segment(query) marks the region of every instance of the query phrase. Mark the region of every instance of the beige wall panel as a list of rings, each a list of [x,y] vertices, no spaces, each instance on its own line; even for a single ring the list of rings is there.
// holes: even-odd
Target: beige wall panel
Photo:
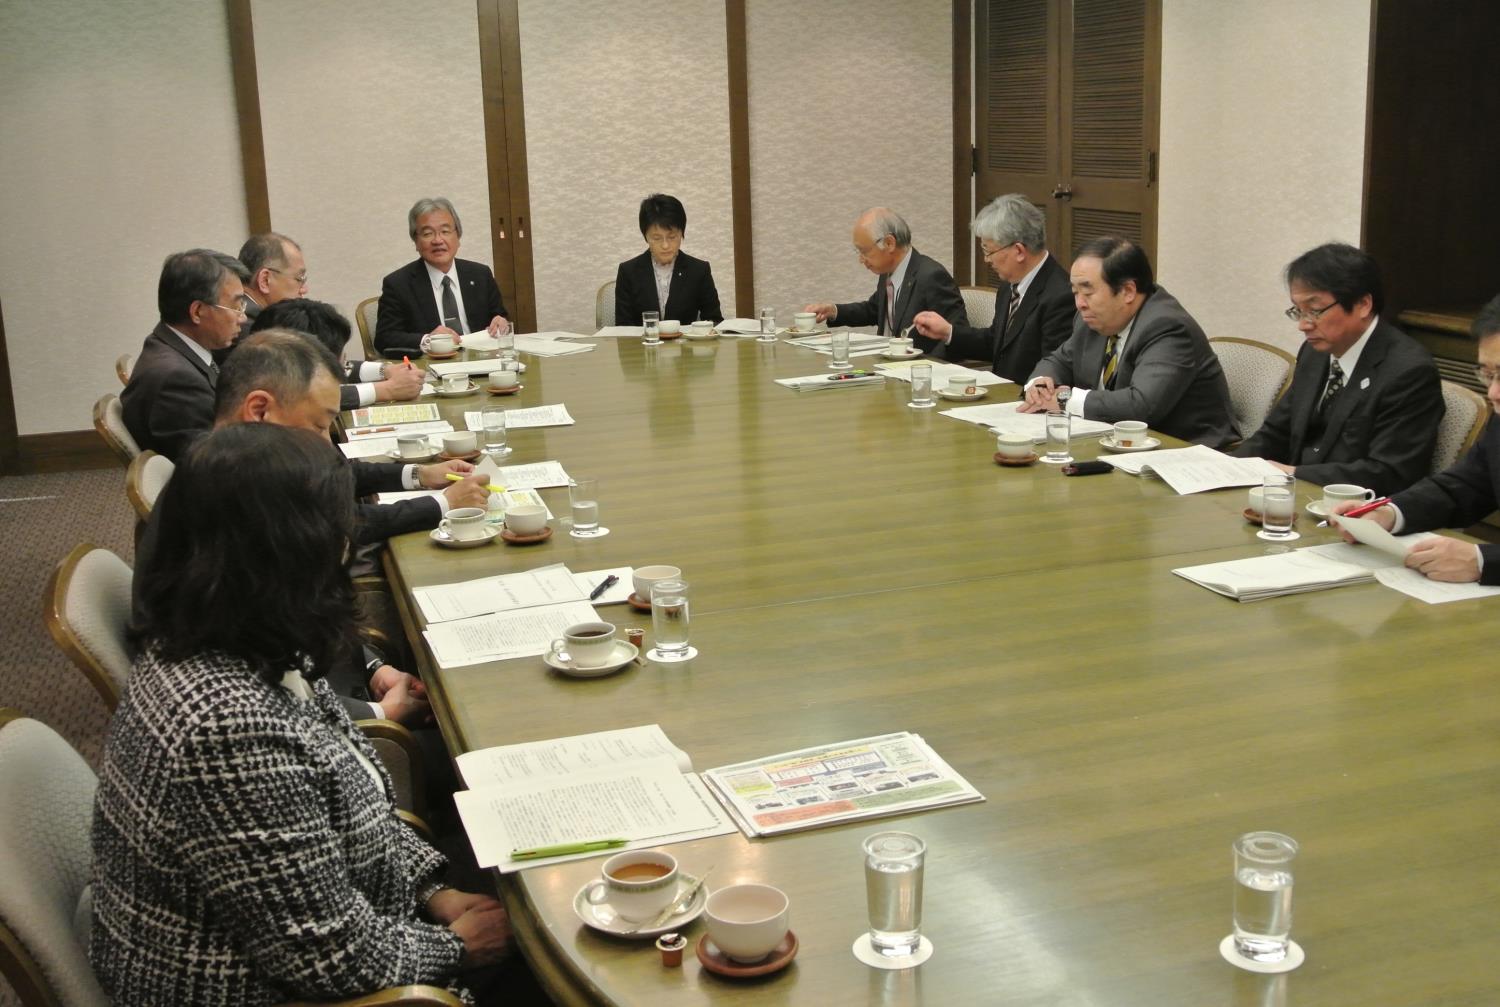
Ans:
[[[790,322],[790,312],[813,300],[850,301],[869,297],[876,281],[856,260],[850,234],[855,217],[872,205],[888,205],[910,222],[915,247],[952,269],[951,117],[952,87],[951,4],[945,0],[822,0],[747,0],[751,161],[757,306],[775,306],[779,321]]]
[[[234,252],[245,231],[244,196],[224,5],[183,0],[166,3],[72,0],[67,3],[0,3],[0,179],[0,289],[19,431],[22,435],[91,428],[91,406],[102,393],[119,390],[112,363],[121,352],[137,352],[157,319],[156,284],[166,254],[199,245]]]
[[[732,315],[734,284],[728,124],[727,55],[723,4],[714,0],[639,0],[624,6],[604,0],[520,0],[519,9],[538,324],[539,329],[594,332],[594,296],[600,285],[615,278],[617,264],[645,249],[638,226],[639,202],[656,190],[678,196],[687,210],[688,226],[683,251],[710,262],[723,308]]]
[[[1331,239],[1359,243],[1362,191],[1370,5],[1369,0],[1321,0],[1317,4],[1276,0],[1248,4],[1221,0],[1164,0],[1158,276],[1214,336],[1235,336],[1272,342],[1294,351],[1302,340],[1295,327],[1279,315],[1288,303],[1281,270],[1301,251]]]
[[[459,256],[493,266],[476,9],[472,3],[426,0],[387,3],[380,0],[254,0],[256,47],[272,226],[302,244],[309,271],[309,296],[335,304],[352,320],[357,302],[380,293],[382,276],[416,257],[405,219],[410,206],[422,196],[445,196],[453,201],[464,226]],[[514,290],[501,290],[508,305],[514,303]],[[349,352],[358,355],[357,330]]]

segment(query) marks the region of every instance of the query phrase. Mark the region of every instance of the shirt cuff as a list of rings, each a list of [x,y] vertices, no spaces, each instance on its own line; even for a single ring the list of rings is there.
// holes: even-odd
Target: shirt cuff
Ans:
[[[357,375],[360,382],[372,382],[383,380],[385,376],[385,370],[384,365],[378,362],[365,361],[360,364]]]
[[[1067,405],[1067,409],[1070,415],[1082,417],[1084,414],[1084,404],[1089,393],[1090,389],[1082,389],[1075,387],[1071,390]]]
[[[1475,551],[1477,568],[1479,573],[1482,577],[1484,566],[1484,556],[1482,550],[1477,543],[1474,547]]]
[[[429,351],[430,341],[430,334],[423,334],[419,341],[419,347],[424,354]]]
[[[353,386],[356,390],[360,406],[369,406],[377,401],[377,397],[374,385],[367,383],[360,383]]]
[[[1392,503],[1385,504],[1392,509],[1395,515],[1393,526],[1390,533],[1394,535],[1400,535],[1405,525],[1404,516],[1400,509]]]
[[[424,488],[421,483],[417,464],[409,464],[403,467],[401,478],[403,487],[408,490],[415,490]]]
[[[371,702],[367,704],[371,707],[373,719],[382,720],[388,719],[382,707],[378,703]]]

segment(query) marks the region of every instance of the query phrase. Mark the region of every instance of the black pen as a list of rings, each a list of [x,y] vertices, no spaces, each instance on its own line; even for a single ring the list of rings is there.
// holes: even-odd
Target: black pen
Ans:
[[[618,582],[618,578],[614,575],[608,575],[604,581],[593,590],[589,596],[591,602],[596,600],[610,588]]]

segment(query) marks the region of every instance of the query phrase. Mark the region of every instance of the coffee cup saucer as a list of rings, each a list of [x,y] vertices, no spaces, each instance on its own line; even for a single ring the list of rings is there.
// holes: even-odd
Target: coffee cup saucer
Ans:
[[[915,358],[922,355],[924,351],[913,347],[907,350],[889,349],[882,351],[881,356],[888,359],[899,360]]]
[[[433,528],[429,534],[430,539],[437,544],[446,548],[461,549],[473,548],[489,544],[500,534],[499,530],[492,526],[486,526],[481,537],[470,540],[461,540],[453,538],[443,527]]]
[[[525,387],[521,382],[507,388],[500,388],[493,385],[486,385],[485,389],[490,395],[499,396],[507,396],[516,394]]]
[[[444,360],[451,359],[459,355],[459,349],[455,348],[454,350],[443,353],[429,350],[424,354],[427,358],[435,360]]]
[[[716,330],[711,328],[706,330],[699,330],[689,329],[684,332],[685,338],[691,341],[704,341],[716,339],[720,336]]]
[[[1322,499],[1315,499],[1306,504],[1305,509],[1308,513],[1322,520],[1326,520],[1329,516],[1328,511]]]
[[[452,454],[445,450],[441,451],[437,456],[440,460],[447,461],[451,461],[458,460],[471,462],[481,457],[482,453],[477,447],[474,451],[462,454]]]
[[[523,545],[539,543],[550,539],[553,534],[553,530],[549,525],[537,532],[526,534],[518,533],[507,527],[500,530],[500,536],[507,544],[518,545]]]
[[[678,332],[671,333],[659,331],[657,336],[664,341],[671,341],[681,338],[683,333],[680,329]]]
[[[463,389],[450,390],[440,386],[435,387],[435,394],[439,397],[457,397],[469,395],[479,390],[479,386],[471,379]]]
[[[972,401],[983,398],[988,394],[988,389],[980,385],[972,394],[966,393],[956,393],[945,389],[938,392],[942,398],[953,401]]]
[[[639,612],[648,613],[652,611],[650,601],[639,597],[633,590],[627,599],[627,603],[631,609]]]
[[[604,663],[596,666],[580,666],[562,661],[553,653],[544,654],[544,661],[550,668],[567,677],[580,678],[595,678],[612,674],[630,665],[639,654],[639,650],[627,640],[616,640],[612,651]]]
[[[789,965],[798,951],[798,940],[794,932],[789,929],[780,943],[764,958],[755,962],[743,963],[731,959],[714,944],[708,934],[704,933],[697,944],[696,953],[701,964],[706,970],[725,976],[738,978],[760,976],[779,971]]]
[[[706,906],[708,891],[701,885],[687,906],[681,911],[671,916],[661,925],[637,929],[641,924],[620,919],[607,903],[597,905],[589,903],[586,897],[594,882],[590,881],[575,894],[573,905],[575,913],[586,926],[603,933],[631,940],[652,939],[664,933],[680,930],[698,918]],[[698,882],[698,877],[679,871],[676,899],[680,900],[685,892]]]
[[[427,463],[438,457],[438,452],[430,449],[427,453],[420,455],[402,455],[398,449],[386,453],[382,456],[392,461],[404,463]]]
[[[997,451],[993,456],[995,462],[1002,466],[1009,467],[1021,467],[1028,466],[1035,463],[1040,456],[1034,452],[1028,455],[1017,458],[1001,454]]]
[[[1153,450],[1161,445],[1161,441],[1157,438],[1148,436],[1140,445],[1125,446],[1117,444],[1112,435],[1106,435],[1097,442],[1107,450],[1112,452],[1127,453]]]

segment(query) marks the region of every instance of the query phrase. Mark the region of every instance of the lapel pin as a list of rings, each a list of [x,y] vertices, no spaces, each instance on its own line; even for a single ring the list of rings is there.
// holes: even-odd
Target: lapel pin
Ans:
[[[1370,384],[1370,377],[1365,377],[1360,384],[1360,389],[1364,390],[1368,388]]]

